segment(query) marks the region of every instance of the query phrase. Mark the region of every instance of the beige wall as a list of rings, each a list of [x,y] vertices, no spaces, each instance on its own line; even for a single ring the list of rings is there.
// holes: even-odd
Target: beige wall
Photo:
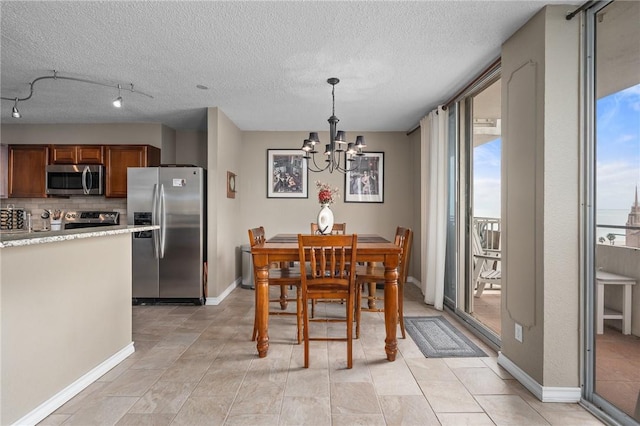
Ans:
[[[207,169],[207,132],[193,131],[186,131],[176,131],[176,163],[181,164],[190,164]]]
[[[240,225],[241,198],[237,193],[235,199],[226,198],[226,174],[228,170],[240,175],[242,132],[226,116],[219,108],[209,108],[208,115],[208,237],[209,297],[217,297],[241,276],[241,254],[239,248],[240,244],[244,243],[244,233]]]
[[[2,394],[0,425],[12,424],[123,349],[132,342],[131,271],[131,234],[116,235],[0,249],[1,325]],[[95,253],[101,253],[98,261]]]
[[[168,126],[161,125],[161,164],[176,164],[176,131]]]
[[[504,236],[503,277],[504,283],[502,326],[502,353],[541,385],[547,387],[579,387],[579,332],[580,302],[578,216],[579,196],[579,38],[580,20],[565,21],[566,6],[547,6],[503,44],[502,59],[504,140],[503,149],[503,202]],[[514,339],[514,327],[516,322],[523,325],[523,344]]]
[[[392,240],[396,226],[402,225],[414,228],[414,204],[419,185],[419,178],[413,177],[420,172],[414,169],[416,163],[412,157],[415,138],[409,139],[404,132],[363,132],[349,131],[350,138],[355,138],[355,134],[364,134],[367,144],[366,152],[384,152],[384,203],[344,203],[344,174],[336,172],[309,173],[308,199],[287,199],[267,198],[267,149],[299,149],[309,132],[265,132],[251,131],[243,133],[242,160],[239,176],[239,197],[241,204],[241,218],[242,244],[248,243],[246,230],[260,225],[264,226],[268,237],[278,233],[289,233],[308,232],[311,223],[316,221],[319,208],[315,181],[320,180],[340,189],[340,199],[331,206],[336,222],[346,222],[348,233],[378,233]],[[319,132],[320,141],[328,141],[328,132]]]
[[[99,144],[147,144],[162,148],[163,132],[163,125],[156,123],[107,123],[103,124],[1,124],[0,141],[4,144],[86,144],[90,145]]]
[[[421,274],[421,261],[422,257],[421,250],[421,242],[425,237],[422,232],[420,216],[421,214],[421,186],[427,183],[421,181],[421,160],[422,156],[421,147],[421,130],[419,128],[406,137],[409,145],[410,155],[412,160],[411,171],[411,179],[414,183],[412,189],[411,199],[412,212],[411,225],[413,232],[413,240],[411,256],[408,275],[418,281],[422,281]]]

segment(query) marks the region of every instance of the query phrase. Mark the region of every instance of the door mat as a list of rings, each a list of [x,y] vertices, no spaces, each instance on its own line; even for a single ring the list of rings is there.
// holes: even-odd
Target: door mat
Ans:
[[[488,355],[471,341],[444,318],[441,316],[429,316],[427,317],[404,317],[405,328],[424,355],[429,358],[468,357],[487,357]]]

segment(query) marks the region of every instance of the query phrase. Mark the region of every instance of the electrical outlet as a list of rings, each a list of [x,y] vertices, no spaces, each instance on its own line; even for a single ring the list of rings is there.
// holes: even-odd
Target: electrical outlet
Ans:
[[[520,342],[522,343],[523,341],[523,332],[522,325],[515,323],[515,339]]]

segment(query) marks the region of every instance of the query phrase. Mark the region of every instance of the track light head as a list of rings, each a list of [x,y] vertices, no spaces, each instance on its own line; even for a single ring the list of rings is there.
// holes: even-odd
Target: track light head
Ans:
[[[12,109],[12,117],[15,118],[21,118],[21,115],[17,107],[18,102],[18,98],[16,98],[15,101],[14,105]]]
[[[118,96],[113,102],[113,106],[117,108],[121,108],[123,103],[123,101],[121,95],[121,87],[118,83]]]

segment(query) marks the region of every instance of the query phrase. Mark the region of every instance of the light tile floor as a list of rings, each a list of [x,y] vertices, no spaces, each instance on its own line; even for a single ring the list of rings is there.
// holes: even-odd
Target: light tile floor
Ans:
[[[640,363],[640,337],[632,335],[623,335],[620,330],[621,320],[605,320],[604,334],[596,335],[595,353],[596,379],[595,392],[630,416],[634,417],[637,404],[640,404]],[[486,289],[480,298],[474,298],[474,317],[497,334],[501,334],[501,314],[500,310],[501,296],[499,289]]]
[[[250,341],[253,322],[254,291],[238,288],[218,306],[138,306],[133,308],[133,334],[136,352],[40,423],[44,425],[402,425],[594,425],[603,424],[577,404],[541,403],[497,364],[495,353],[471,336],[490,356],[483,358],[426,359],[410,338],[399,340],[399,352],[395,363],[386,362],[384,350],[384,322],[382,313],[362,313],[362,337],[354,342],[354,368],[346,370],[346,346],[340,342],[312,342],[310,369],[302,369],[303,347],[296,344],[295,317],[270,317],[270,347],[268,358],[257,358],[255,343]],[[422,304],[419,289],[409,284],[405,292],[405,312],[406,316],[445,315]],[[344,324],[315,324],[315,332],[336,333],[343,330]],[[320,303],[318,309],[328,315],[344,306],[337,303]]]

